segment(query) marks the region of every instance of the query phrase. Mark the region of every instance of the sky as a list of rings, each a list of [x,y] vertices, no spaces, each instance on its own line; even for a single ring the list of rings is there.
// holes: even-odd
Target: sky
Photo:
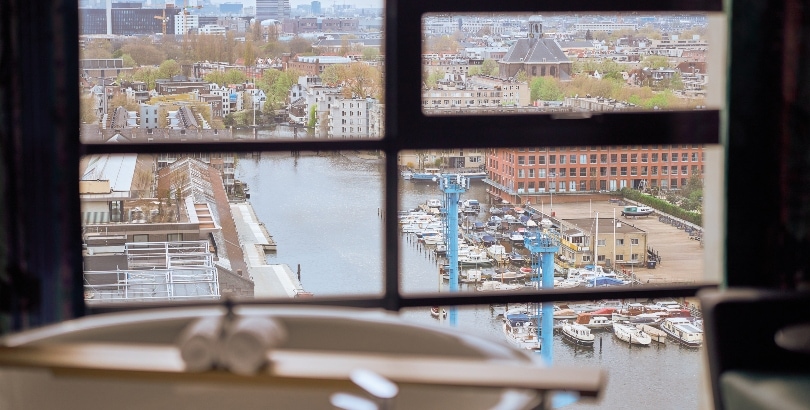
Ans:
[[[381,8],[383,4],[383,0],[320,0],[323,7],[331,7],[333,3],[338,4],[355,5],[355,7],[363,8],[374,7]],[[295,8],[296,7],[303,4],[310,5],[312,0],[290,0],[291,7]],[[211,0],[211,2],[216,4],[227,3],[239,3],[239,0]],[[250,7],[255,6],[255,0],[244,0],[240,2],[245,6]]]

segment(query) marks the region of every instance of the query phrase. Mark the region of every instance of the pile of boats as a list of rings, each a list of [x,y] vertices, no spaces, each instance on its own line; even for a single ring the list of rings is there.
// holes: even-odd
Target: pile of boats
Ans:
[[[701,321],[693,317],[690,310],[674,302],[660,302],[651,304],[634,303],[612,306],[604,305],[555,305],[553,327],[567,342],[580,346],[588,347],[593,346],[595,338],[593,331],[612,331],[616,338],[631,345],[646,346],[654,342],[665,343],[668,339],[686,347],[698,347],[702,345],[703,335]],[[539,320],[542,316],[540,310],[523,305],[517,305],[503,311],[504,323],[503,330],[506,337],[512,344],[523,347],[539,345],[537,338]],[[499,307],[493,306],[493,310],[498,314]],[[532,333],[534,337],[527,337],[526,332]]]

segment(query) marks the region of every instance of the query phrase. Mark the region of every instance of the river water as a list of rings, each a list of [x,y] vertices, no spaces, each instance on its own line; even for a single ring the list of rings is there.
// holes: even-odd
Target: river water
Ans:
[[[268,255],[268,262],[287,264],[295,271],[300,264],[302,287],[316,295],[380,295],[383,289],[383,218],[383,162],[371,156],[354,153],[321,153],[303,152],[299,154],[285,153],[264,153],[258,158],[239,158],[235,177],[249,184],[253,208],[278,244],[278,252]],[[607,390],[598,402],[582,402],[564,406],[571,409],[698,409],[703,368],[702,349],[683,348],[671,343],[646,347],[631,347],[613,337],[612,332],[596,332],[597,340],[592,349],[575,348],[555,336],[553,360],[556,365],[598,367],[608,370]],[[438,276],[438,264],[431,254],[403,235],[401,250],[401,285],[403,292],[448,291]],[[488,305],[460,308],[457,327],[463,331],[502,340],[501,322]],[[438,199],[442,196],[435,183],[427,181],[402,181],[399,186],[400,209],[411,209],[429,199]],[[406,310],[400,313],[406,320],[449,326],[430,317],[427,308]],[[461,199],[479,199],[484,210],[489,208],[484,182],[474,180],[470,189]]]

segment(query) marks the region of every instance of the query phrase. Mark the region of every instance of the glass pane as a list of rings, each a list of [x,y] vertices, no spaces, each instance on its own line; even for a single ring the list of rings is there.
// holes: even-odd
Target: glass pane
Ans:
[[[553,286],[569,288],[601,286],[649,286],[663,284],[687,284],[710,280],[704,265],[704,197],[718,196],[718,192],[703,192],[704,176],[708,167],[718,167],[717,163],[706,162],[705,153],[711,150],[701,145],[645,145],[632,146],[544,147],[472,149],[400,152],[399,165],[404,169],[399,187],[400,207],[402,286],[404,292],[507,290],[542,287],[540,274],[549,262],[554,271]],[[540,231],[551,243],[546,250],[534,239]],[[683,153],[689,161],[686,174],[682,173],[680,162]],[[459,279],[458,288],[449,285],[451,274]],[[457,258],[456,272],[451,272],[451,258]],[[646,162],[633,162],[632,158],[645,158]]]
[[[488,338],[511,347],[537,359],[551,362],[555,366],[604,369],[608,374],[604,393],[596,401],[585,398],[559,397],[567,403],[575,402],[564,407],[573,409],[608,408],[626,408],[628,396],[640,408],[658,408],[665,399],[669,408],[699,409],[701,400],[701,374],[707,370],[702,355],[702,320],[694,299],[689,298],[675,300],[602,300],[553,304],[553,320],[547,325],[551,327],[550,349],[544,352],[543,323],[542,309],[535,304],[481,305],[458,307],[411,308],[402,310],[399,314],[406,320]],[[651,390],[663,391],[655,397],[637,393]],[[449,318],[455,308],[457,320],[454,326]],[[661,369],[661,363],[668,363],[666,369]],[[674,337],[680,331],[682,339]]]
[[[110,154],[89,156],[82,159],[81,190],[86,300],[91,302],[157,301],[199,299],[217,299],[227,296],[242,298],[279,298],[332,295],[377,295],[382,291],[382,225],[383,159],[375,153],[341,152],[286,152],[247,154]]]
[[[103,143],[112,139],[119,143],[240,141],[260,139],[379,139],[383,133],[383,2],[379,0],[350,5],[315,2],[291,6],[289,1],[259,0],[254,7],[239,3],[167,2],[153,5],[149,2],[109,3],[94,1],[80,1],[80,74],[83,92],[81,137],[84,143]]]
[[[707,12],[681,13],[616,12],[612,13],[528,13],[426,14],[423,18],[423,76],[422,109],[426,115],[545,113],[559,114],[653,110],[690,110],[719,107],[714,100],[707,100],[710,87],[719,91],[717,76],[709,86],[709,63],[720,64],[724,48],[723,21]]]

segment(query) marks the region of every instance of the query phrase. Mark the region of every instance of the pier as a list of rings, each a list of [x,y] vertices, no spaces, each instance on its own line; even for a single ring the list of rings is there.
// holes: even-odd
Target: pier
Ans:
[[[259,222],[249,202],[231,203],[231,210],[239,237],[239,241],[245,257],[248,273],[254,284],[254,298],[282,298],[287,297],[291,298],[310,294],[303,289],[300,282],[289,266],[281,264],[267,264],[265,251],[276,251],[276,243],[263,224]]]

